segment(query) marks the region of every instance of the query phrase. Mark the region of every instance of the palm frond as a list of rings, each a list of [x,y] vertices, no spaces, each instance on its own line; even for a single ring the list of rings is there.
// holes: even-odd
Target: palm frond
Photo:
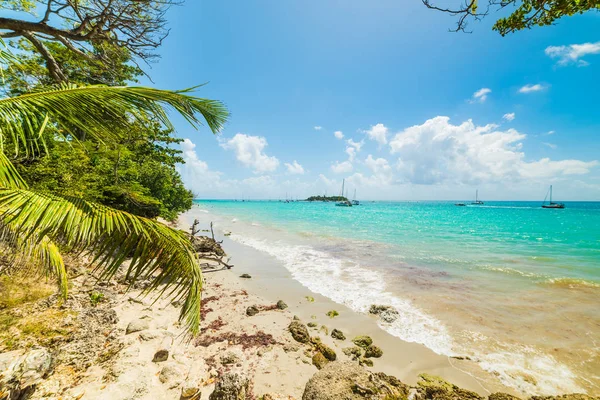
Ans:
[[[59,292],[63,299],[67,299],[68,289],[68,282],[67,273],[63,259],[58,246],[46,236],[40,238],[32,237],[24,237],[18,233],[19,228],[12,224],[0,221],[0,241],[4,244],[9,245],[15,252],[17,260],[11,264],[11,268],[21,269],[32,262],[41,267],[43,273],[48,276],[54,276],[57,280]]]
[[[0,186],[10,188],[27,188],[27,185],[14,166],[11,162],[1,150],[0,152]]]
[[[196,97],[190,94],[194,88],[177,91],[162,90],[144,87],[110,86],[78,86],[65,84],[56,88],[26,94],[10,98],[0,99],[0,135],[11,137],[14,144],[20,144],[26,149],[32,149],[34,145],[39,145],[42,137],[40,133],[47,122],[58,123],[60,129],[68,131],[76,128],[101,141],[118,139],[121,132],[125,132],[135,121],[142,121],[143,116],[152,115],[168,128],[173,128],[167,114],[169,110],[178,112],[195,128],[201,127],[203,119],[214,134],[218,132],[227,120],[228,112],[225,106],[219,101]]]
[[[174,230],[160,223],[77,198],[70,198],[38,193],[23,189],[0,189],[0,226],[12,227],[15,234],[24,240],[34,241],[40,245],[44,237],[69,249],[88,252],[94,255],[94,262],[98,269],[101,279],[108,279],[115,274],[125,259],[132,257],[125,276],[131,280],[144,279],[151,279],[151,283],[146,292],[159,290],[160,294],[167,292],[177,298],[186,297],[179,319],[183,320],[192,334],[197,334],[199,325],[202,282],[201,270],[194,253],[191,243],[184,232]],[[42,250],[48,259],[56,256],[51,247],[47,246]]]

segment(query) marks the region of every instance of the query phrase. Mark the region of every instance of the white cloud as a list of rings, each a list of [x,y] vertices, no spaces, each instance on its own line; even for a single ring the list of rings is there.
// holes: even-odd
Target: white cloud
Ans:
[[[350,172],[353,170],[353,166],[351,162],[349,161],[346,161],[342,162],[335,162],[337,163],[331,165],[331,169],[335,174],[346,173]]]
[[[336,181],[333,181],[329,179],[323,174],[319,174],[319,176],[320,180],[328,186],[330,186]]]
[[[335,138],[339,139],[343,139],[344,137],[344,135],[342,131],[335,131],[334,134]]]
[[[520,88],[519,91],[521,93],[528,93],[540,91],[541,91],[547,88],[545,86],[541,84],[527,84]]]
[[[545,49],[545,54],[552,58],[558,58],[557,64],[564,66],[571,64],[574,64],[578,66],[586,66],[590,64],[581,58],[587,55],[594,54],[600,54],[600,42],[593,43],[573,44],[566,46],[550,46]]]
[[[322,126],[314,126],[314,130],[315,130],[319,131],[323,129]]]
[[[177,167],[187,187],[192,190],[195,195],[201,197],[206,196],[206,190],[222,190],[230,184],[226,181],[220,180],[223,174],[218,171],[211,170],[206,162],[200,159],[195,151],[196,145],[191,140],[186,138],[180,145],[183,152],[182,157],[186,163]]]
[[[374,173],[387,172],[391,171],[391,168],[387,160],[383,158],[380,158],[374,159],[370,153],[367,158],[366,160],[365,158],[365,165]]]
[[[370,128],[370,129],[363,132],[372,140],[376,141],[381,144],[387,144],[387,140],[388,128],[382,124],[378,123]]]
[[[515,118],[515,114],[514,112],[512,113],[508,113],[504,114],[502,118],[507,121],[513,121]]]
[[[552,131],[547,132],[547,135],[552,135],[556,132],[554,130],[550,130]]]
[[[304,168],[295,160],[294,159],[293,163],[285,163],[286,168],[287,166],[288,173],[293,174],[304,174]]]
[[[237,158],[242,164],[250,168],[253,168],[256,173],[262,173],[276,170],[279,165],[279,160],[273,156],[267,156],[264,152],[265,147],[268,145],[267,140],[263,137],[247,135],[238,132],[234,137],[220,144],[222,147],[228,150],[235,150]]]
[[[352,147],[347,147],[346,150],[347,155],[348,153],[349,161],[352,162],[353,162],[355,158],[356,154],[356,148]]]
[[[419,184],[434,184],[449,182],[469,184],[480,183],[512,182],[517,180],[553,177],[588,173],[594,167],[598,165],[597,161],[564,160],[554,161],[547,159],[531,162],[526,161],[521,142],[527,136],[512,129],[498,131],[496,125],[477,126],[470,120],[458,125],[449,124],[449,118],[440,116],[431,119],[420,125],[410,127],[399,133],[390,141],[391,152],[399,155],[397,166],[401,181]],[[552,170],[552,176],[547,172]]]
[[[360,142],[355,142],[351,139],[349,139],[348,141],[347,139],[347,144],[352,147],[356,149],[356,152],[360,152],[361,149],[364,144],[364,141],[361,140]]]
[[[481,88],[481,89],[475,92],[472,97],[471,103],[478,102],[482,103],[485,102],[488,96],[492,91],[491,89],[487,88]]]
[[[550,143],[546,142],[543,143],[543,144],[548,147],[552,149],[556,149],[557,147],[557,145],[555,144]]]

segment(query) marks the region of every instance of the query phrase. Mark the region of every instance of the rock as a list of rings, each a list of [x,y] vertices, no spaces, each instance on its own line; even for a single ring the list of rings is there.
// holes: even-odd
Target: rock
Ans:
[[[0,371],[0,397],[5,393],[9,399],[28,398],[28,394],[43,380],[50,371],[52,362],[52,357],[49,351],[45,348],[37,348],[24,353],[20,351],[16,351],[5,353],[1,358],[6,360],[1,361],[4,367]]]
[[[129,323],[126,329],[126,334],[129,334],[146,330],[149,328],[149,324],[147,320],[141,319],[136,319],[138,320],[134,320]]]
[[[356,346],[352,346],[354,347],[349,347],[345,348],[342,350],[345,355],[352,358],[354,360],[358,360],[362,355],[363,350],[360,347]]]
[[[384,305],[378,305],[374,304],[370,306],[369,313],[376,315],[379,315],[381,312],[386,311],[393,309],[393,307]]]
[[[292,335],[295,340],[301,343],[309,343],[310,339],[310,336],[307,329],[305,325],[298,321],[292,321],[289,326],[288,329]]]
[[[568,394],[553,396],[534,396],[530,397],[530,400],[597,400],[598,398],[599,397],[594,397],[583,394],[578,393],[574,393],[572,394]]]
[[[246,315],[249,316],[253,316],[259,313],[259,308],[255,305],[252,306],[248,307],[246,311]]]
[[[294,315],[293,318],[293,320],[298,321],[301,319],[296,315]]]
[[[236,373],[228,373],[221,375],[217,378],[214,390],[209,397],[209,400],[245,400],[248,391],[249,381]]]
[[[420,374],[417,384],[419,394],[429,399],[429,398],[437,400],[484,400],[477,393],[460,388],[452,384],[437,376],[426,374]]]
[[[328,336],[329,332],[328,328],[324,325],[322,325],[319,330],[319,332],[323,332],[326,336],[327,334]]]
[[[331,337],[338,340],[345,340],[346,338],[342,331],[341,331],[337,329],[333,329],[331,333]]]
[[[178,364],[172,363],[171,364],[165,365],[160,372],[158,377],[160,382],[164,384],[168,385],[169,388],[173,388],[178,386],[183,380],[184,372]]]
[[[167,360],[168,359],[170,350],[173,342],[173,338],[169,337],[165,337],[158,348],[153,357],[153,362],[163,362]]]
[[[286,353],[293,352],[297,352],[299,349],[299,347],[295,345],[291,344],[287,344],[283,346],[284,353],[285,351]]]
[[[316,349],[321,353],[322,353],[325,358],[330,361],[335,361],[337,357],[335,351],[323,343],[320,342],[316,344]]]
[[[519,398],[509,394],[498,392],[490,395],[489,394],[488,400],[520,400]]]
[[[228,352],[220,357],[220,360],[223,365],[231,364],[235,364],[239,359],[240,358],[236,354],[232,352]]]
[[[326,315],[330,317],[330,318],[334,318],[340,315],[339,314],[336,310],[331,310],[327,312]]]
[[[317,323],[313,322],[310,322],[306,325],[311,328],[315,328],[317,327]]]
[[[365,357],[368,358],[380,358],[383,354],[383,352],[378,346],[374,345],[369,345],[365,350]]]
[[[334,362],[326,364],[320,371],[315,373],[311,379],[307,382],[302,400],[362,400],[405,399],[408,393],[408,387],[396,379],[383,374],[374,374],[353,362]],[[392,382],[399,384],[394,386]]]
[[[200,390],[197,385],[191,383],[186,381],[182,386],[181,397],[182,398],[186,399],[194,397],[199,399],[201,396]]]
[[[250,275],[246,273],[245,273],[241,275],[240,274],[240,278],[249,279],[251,278],[251,275]]]
[[[149,341],[154,339],[160,336],[157,331],[142,331],[139,336],[140,340],[145,341]]]
[[[288,306],[283,300],[279,300],[276,304],[278,309],[283,310],[287,308],[288,308]]]
[[[373,343],[373,339],[368,336],[356,336],[352,341],[354,344],[360,347],[365,349]]]
[[[378,305],[372,304],[369,310],[370,314],[379,315],[382,320],[386,322],[391,323],[397,319],[399,315],[398,311],[392,306]]]
[[[372,360],[364,357],[360,357],[359,360],[359,365],[364,366],[373,367],[374,364]]]
[[[312,364],[316,366],[319,370],[323,368],[329,362],[322,353],[318,352],[312,357]]]

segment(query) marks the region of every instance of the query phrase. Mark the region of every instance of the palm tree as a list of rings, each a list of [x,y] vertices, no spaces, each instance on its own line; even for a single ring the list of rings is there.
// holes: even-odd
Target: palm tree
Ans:
[[[70,140],[73,146],[79,145],[70,132],[79,131],[106,143],[120,139],[122,133],[135,122],[149,116],[156,118],[169,128],[171,124],[166,111],[175,110],[197,129],[204,121],[213,133],[219,132],[226,120],[228,113],[222,102],[195,97],[190,90],[170,91],[141,87],[75,86],[66,84],[58,87],[0,100],[0,243],[8,246],[18,254],[30,260],[44,272],[57,278],[60,294],[65,299],[67,295],[67,275],[61,252],[76,251],[93,255],[92,262],[101,279],[110,279],[126,259],[130,259],[125,276],[132,281],[149,277],[152,284],[145,290],[184,299],[180,317],[193,335],[199,330],[202,281],[201,270],[187,234],[155,221],[74,197],[36,192],[30,189],[7,156],[7,151],[24,152],[29,155],[38,153],[48,136],[44,131],[51,128],[54,136],[63,140]],[[0,48],[0,62],[10,56]]]

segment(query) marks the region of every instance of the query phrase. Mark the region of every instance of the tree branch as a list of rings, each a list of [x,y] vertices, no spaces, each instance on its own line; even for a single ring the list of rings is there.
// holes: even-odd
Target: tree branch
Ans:
[[[22,36],[29,40],[41,55],[45,59],[47,68],[52,78],[58,83],[66,82],[67,79],[58,63],[56,61],[50,52],[38,38],[31,32],[27,31],[23,31]]]

